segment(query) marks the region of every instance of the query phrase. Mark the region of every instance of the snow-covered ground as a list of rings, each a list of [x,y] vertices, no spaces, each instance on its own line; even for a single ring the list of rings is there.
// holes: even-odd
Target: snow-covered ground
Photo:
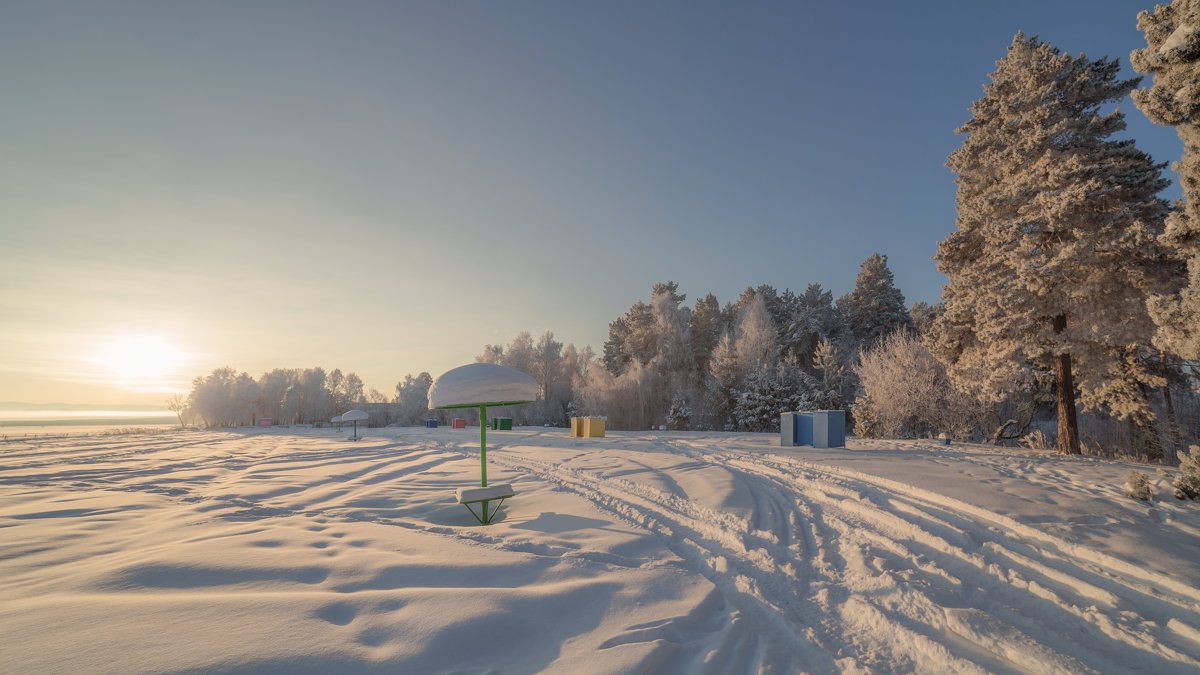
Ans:
[[[671,432],[610,432],[607,438],[572,439],[561,428],[489,432],[489,479],[517,488],[497,524],[479,527],[452,494],[478,480],[478,430],[372,429],[356,444],[334,430],[251,430],[7,441],[0,448],[0,670],[14,672],[586,672],[745,673],[756,672],[1104,672],[1197,673],[1200,663],[1200,507],[1172,501],[1149,506],[1121,496],[1128,464],[925,442],[851,440],[847,449],[780,448],[772,435]]]

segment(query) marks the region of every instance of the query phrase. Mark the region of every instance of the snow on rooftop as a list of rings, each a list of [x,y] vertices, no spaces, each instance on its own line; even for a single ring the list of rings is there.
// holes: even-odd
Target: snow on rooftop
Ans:
[[[356,409],[343,413],[340,420],[344,422],[349,421],[366,421],[370,416],[364,411]]]
[[[495,364],[483,363],[473,363],[452,369],[438,377],[429,389],[428,400],[430,409],[434,409],[455,406],[486,405],[502,403],[531,402],[538,397],[539,387],[533,378],[516,370]]]

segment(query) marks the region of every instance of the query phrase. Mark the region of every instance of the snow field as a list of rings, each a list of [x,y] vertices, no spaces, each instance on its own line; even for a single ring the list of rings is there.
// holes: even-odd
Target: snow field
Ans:
[[[1200,666],[1196,509],[1182,504],[1140,505],[1119,495],[1127,464],[908,442],[854,441],[849,449],[777,449],[773,435],[686,432],[613,433],[602,439],[570,439],[564,430],[527,429],[489,434],[489,477],[517,488],[497,524],[480,528],[452,498],[455,489],[478,479],[477,436],[445,429],[385,429],[351,444],[327,431],[192,432],[166,435],[34,440],[0,445],[0,658],[24,671],[413,672],[1046,672],[1195,672]]]

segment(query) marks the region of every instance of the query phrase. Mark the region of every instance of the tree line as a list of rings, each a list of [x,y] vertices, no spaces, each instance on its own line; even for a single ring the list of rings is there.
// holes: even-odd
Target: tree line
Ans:
[[[1153,76],[1151,87],[1137,90],[1142,78],[1120,79],[1118,60],[1067,55],[1045,41],[1017,33],[961,128],[964,141],[947,159],[957,182],[955,230],[937,245],[936,265],[948,278],[940,303],[907,307],[882,254],[864,260],[853,291],[836,299],[816,282],[797,292],[761,285],[722,305],[711,292],[689,304],[675,282],[662,282],[610,323],[602,353],[524,332],[507,345],[486,345],[476,360],[513,367],[536,378],[542,393],[537,403],[507,412],[520,424],[562,424],[579,413],[606,415],[612,427],[770,431],[777,428],[779,411],[803,408],[845,409],[860,436],[915,436],[941,434],[1002,442],[1048,428],[1060,453],[1081,453],[1080,419],[1120,432],[1131,453],[1152,459],[1168,458],[1197,437],[1197,363],[1200,359],[1200,86],[1200,0],[1178,0],[1137,16],[1148,46],[1130,55],[1135,69]],[[315,368],[254,379],[227,369],[197,382],[186,405],[206,420],[226,420],[234,408],[244,411],[252,395],[282,420],[318,419],[354,394],[343,379]],[[1184,144],[1178,171],[1185,198],[1174,205],[1158,195],[1169,183],[1158,164],[1132,140],[1112,138],[1125,128],[1125,114],[1110,105],[1129,95],[1150,120],[1176,128]],[[391,400],[376,392],[360,398],[381,407],[381,422],[417,423],[430,377],[408,375]]]
[[[189,396],[175,396],[167,401],[168,408],[179,414],[181,422],[189,421],[211,427],[253,426],[258,419],[269,418],[273,424],[327,424],[334,417],[353,408],[364,409],[370,416],[368,426],[384,426],[389,424],[412,425],[421,423],[427,416],[427,393],[433,379],[427,372],[408,376],[396,385],[395,395],[390,397],[374,389],[364,391],[364,384],[359,376],[352,372],[345,374],[338,368],[328,372],[320,367],[301,369],[273,369],[257,378],[224,366],[206,376],[194,378]]]

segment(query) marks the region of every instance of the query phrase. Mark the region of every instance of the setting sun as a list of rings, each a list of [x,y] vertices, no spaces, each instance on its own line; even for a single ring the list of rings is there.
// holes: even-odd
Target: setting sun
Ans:
[[[103,345],[96,358],[96,362],[113,376],[121,381],[133,384],[148,384],[162,381],[175,374],[186,359],[186,354],[175,346],[163,335],[121,335]]]

